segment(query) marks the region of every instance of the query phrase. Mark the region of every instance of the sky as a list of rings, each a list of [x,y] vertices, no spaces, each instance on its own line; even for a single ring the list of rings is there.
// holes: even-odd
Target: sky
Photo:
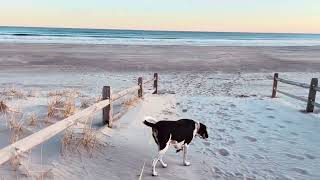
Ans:
[[[156,30],[198,31],[240,32],[277,32],[320,33],[320,0],[0,0],[0,26],[20,26],[53,27],[90,28],[115,29],[133,29]]]

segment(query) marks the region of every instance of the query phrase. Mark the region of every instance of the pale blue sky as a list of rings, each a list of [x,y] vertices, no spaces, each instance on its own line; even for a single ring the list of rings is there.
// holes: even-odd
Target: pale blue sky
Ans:
[[[320,33],[320,0],[111,0],[10,0],[0,0],[0,25],[33,26],[66,27],[107,28],[140,29],[182,30],[217,31],[236,31],[259,32],[307,32]]]

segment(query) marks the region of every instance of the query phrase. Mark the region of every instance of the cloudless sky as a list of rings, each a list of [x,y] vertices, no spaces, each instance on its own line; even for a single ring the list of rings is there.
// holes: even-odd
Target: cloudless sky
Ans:
[[[225,31],[248,32],[291,32],[320,33],[320,0],[0,0],[0,26],[31,26],[54,27],[65,27],[121,29],[173,30],[198,31]]]

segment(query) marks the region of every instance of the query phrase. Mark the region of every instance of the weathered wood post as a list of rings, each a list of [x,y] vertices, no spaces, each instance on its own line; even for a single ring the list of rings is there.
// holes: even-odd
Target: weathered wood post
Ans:
[[[153,94],[157,94],[158,92],[158,73],[154,73],[154,81],[153,88],[155,89],[153,93]]]
[[[272,94],[271,98],[275,98],[276,96],[278,81],[277,82],[278,74],[279,73],[275,73],[274,76],[273,85]]]
[[[138,90],[138,97],[142,98],[143,94],[143,82],[142,77],[139,77],[138,80],[138,84],[140,87]]]
[[[112,94],[111,87],[109,86],[104,86],[102,92],[102,100],[110,99],[108,100],[110,100],[110,104],[103,108],[102,111],[103,112],[102,116],[103,124],[108,124],[108,125],[111,129],[112,125],[112,102],[111,98]]]
[[[308,101],[307,105],[306,112],[313,112],[314,110],[314,105],[316,97],[316,92],[317,92],[315,88],[316,87],[318,86],[318,79],[316,78],[312,78],[310,85],[309,93],[308,97]]]

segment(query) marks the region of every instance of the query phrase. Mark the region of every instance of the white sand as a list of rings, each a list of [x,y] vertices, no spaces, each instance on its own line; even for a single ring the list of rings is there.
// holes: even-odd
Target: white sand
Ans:
[[[136,84],[138,76],[151,77],[154,71],[160,73],[159,95],[149,95],[119,120],[114,129],[101,129],[101,113],[97,113],[93,118],[93,127],[98,130],[99,144],[90,157],[82,148],[75,148],[61,157],[60,151],[63,133],[38,146],[21,159],[34,178],[44,171],[51,170],[46,179],[138,179],[144,162],[143,179],[297,179],[320,179],[320,151],[319,146],[320,110],[316,108],[315,113],[307,114],[300,111],[305,109],[306,104],[281,95],[276,99],[270,99],[272,82],[266,78],[272,76],[274,71],[280,71],[280,77],[309,84],[311,77],[320,77],[319,47],[216,47],[150,46],[100,45],[95,46],[81,45],[42,45],[0,44],[0,88],[13,88],[27,92],[33,89],[39,91],[39,96],[22,99],[15,98],[7,100],[8,105],[23,112],[17,119],[26,120],[31,113],[36,112],[40,124],[36,127],[25,126],[23,137],[48,125],[44,121],[47,111],[48,91],[71,88],[81,92],[75,103],[79,109],[81,97],[89,98],[91,102],[101,94],[101,90],[104,85],[111,85],[114,92],[121,90]],[[160,120],[166,119],[173,120],[180,118],[192,118],[207,124],[209,132],[209,141],[197,139],[192,143],[190,153],[191,167],[182,167],[182,154],[176,154],[172,148],[164,158],[169,167],[165,169],[158,166],[159,177],[151,177],[151,162],[157,151],[151,135],[151,130],[141,123],[145,115],[151,115]],[[22,175],[23,169],[15,171],[9,164],[0,166],[0,179],[33,179]],[[9,117],[0,115],[0,147],[2,148],[9,144],[10,131],[6,123]],[[306,97],[308,90],[280,84],[279,88],[295,95]],[[116,112],[123,110],[117,102],[114,109]],[[144,90],[151,90],[150,86]]]
[[[91,158],[85,153],[79,154],[76,150],[63,156],[59,154],[62,135],[56,137],[34,149],[25,161],[32,171],[41,171],[51,169],[49,179],[137,179],[145,161],[145,166],[143,174],[143,179],[272,179],[319,179],[320,149],[318,130],[320,126],[318,108],[315,113],[307,114],[301,112],[306,104],[280,95],[279,99],[270,99],[272,81],[266,79],[272,73],[238,73],[234,74],[216,73],[169,73],[160,75],[160,95],[147,95],[144,100],[126,114],[116,125],[114,129],[103,129],[98,135],[102,146],[95,150]],[[173,120],[180,118],[192,118],[207,124],[209,132],[209,141],[197,139],[192,143],[190,153],[191,167],[182,167],[182,154],[176,154],[172,148],[164,158],[169,167],[165,169],[158,165],[159,177],[151,177],[151,162],[156,152],[156,146],[151,136],[151,130],[142,124],[144,115],[151,115],[160,120],[166,119]],[[66,84],[70,86],[76,86],[78,77],[84,79],[84,86],[90,86],[106,74],[92,74],[78,75],[76,79],[71,76],[65,76],[64,80],[49,79],[45,81],[34,81],[33,85],[44,91],[41,97],[22,100],[15,99],[9,103],[13,106],[20,106],[23,111],[36,111],[45,115],[47,86],[36,86],[45,83],[52,84],[52,87],[61,88]],[[309,82],[311,77],[320,77],[320,73],[281,73],[279,76],[302,82]],[[20,171],[14,171],[8,164],[0,168],[1,177],[8,179],[24,178]],[[131,73],[122,73],[113,75],[109,80],[117,90],[124,84],[124,79],[129,79]],[[307,96],[307,90],[280,84],[279,88],[300,96]],[[1,148],[8,143],[8,130],[2,125]],[[97,86],[95,91],[85,88],[77,88],[89,97],[95,95],[101,91]],[[27,90],[29,87],[22,77],[16,76],[18,87]],[[7,84],[12,80],[3,75],[2,84]],[[135,84],[136,79],[132,78],[126,85]],[[99,112],[95,118],[95,122],[99,122],[101,117]],[[146,77],[152,73],[140,73]],[[250,95],[246,98],[240,98],[241,95]],[[23,74],[26,79],[30,74]],[[41,160],[41,148],[43,156]],[[146,91],[151,88],[147,86]],[[44,77],[34,77],[39,79]]]

